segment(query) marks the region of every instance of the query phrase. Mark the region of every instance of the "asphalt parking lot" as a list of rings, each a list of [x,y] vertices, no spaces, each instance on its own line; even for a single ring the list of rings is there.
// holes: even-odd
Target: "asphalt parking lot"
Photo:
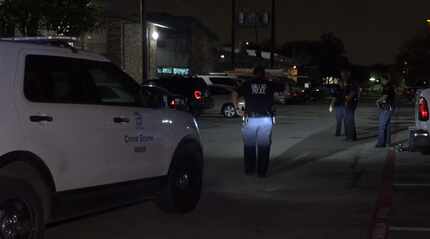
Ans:
[[[430,156],[418,153],[402,152],[396,154],[395,164],[396,164],[392,186],[393,186],[393,207],[389,218],[390,228],[390,238],[396,239],[411,238],[430,238],[430,209],[429,205],[430,193]]]
[[[377,130],[377,110],[371,105],[362,105],[357,113],[358,142],[345,142],[343,137],[334,137],[334,115],[329,113],[326,104],[283,106],[278,109],[278,122],[273,134],[272,162],[269,178],[265,179],[244,176],[242,165],[241,119],[227,120],[217,115],[205,115],[198,120],[201,128],[202,140],[205,147],[206,168],[203,198],[195,211],[186,215],[167,215],[159,211],[150,201],[94,215],[47,228],[47,238],[369,238],[372,218],[379,193],[388,149],[374,149]],[[396,191],[392,214],[390,214],[390,225],[424,227],[425,212],[417,206],[416,213],[422,216],[411,215],[413,205],[403,213],[403,205],[413,199],[406,198],[411,197],[424,202],[425,195],[422,189],[414,193]],[[430,164],[417,156],[417,161],[412,164],[407,153],[399,153],[396,172],[396,184],[405,174],[412,184],[417,177],[425,177],[425,165],[430,170]],[[395,143],[404,143],[407,129],[412,124],[411,108],[402,108],[394,120]],[[399,220],[399,224],[394,224],[396,217],[407,221],[407,224]],[[418,178],[419,182],[430,182]],[[421,224],[415,224],[421,218]],[[408,163],[404,168],[402,162]],[[400,181],[405,184],[409,181]]]

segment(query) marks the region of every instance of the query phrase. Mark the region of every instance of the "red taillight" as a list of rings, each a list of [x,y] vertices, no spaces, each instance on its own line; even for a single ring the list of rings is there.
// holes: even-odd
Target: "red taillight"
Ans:
[[[169,103],[170,108],[174,109],[175,108],[176,108],[177,103],[175,102],[177,101],[173,100]]]
[[[194,90],[194,95],[195,99],[200,100],[202,99],[202,92],[198,90],[196,90],[195,92]]]
[[[419,100],[419,104],[418,108],[419,112],[419,120],[422,121],[428,121],[429,119],[429,111],[427,102],[425,98],[421,97]]]

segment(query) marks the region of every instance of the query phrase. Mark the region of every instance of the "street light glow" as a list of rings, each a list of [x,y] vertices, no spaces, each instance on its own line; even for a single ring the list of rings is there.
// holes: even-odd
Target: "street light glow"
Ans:
[[[371,82],[375,82],[376,80],[376,78],[374,77],[372,77],[368,80]]]
[[[159,33],[157,31],[153,31],[152,36],[153,40],[157,41],[159,38]]]

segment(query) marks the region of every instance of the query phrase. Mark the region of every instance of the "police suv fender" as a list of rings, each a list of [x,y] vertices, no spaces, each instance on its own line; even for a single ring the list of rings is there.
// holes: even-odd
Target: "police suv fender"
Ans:
[[[429,109],[430,97],[430,89],[424,89],[423,91],[418,91],[416,95],[415,116],[415,126],[410,129],[409,140],[409,150],[413,152],[421,152],[425,154],[430,154],[430,113]]]
[[[148,180],[158,182],[157,204],[166,212],[186,213],[194,209],[200,198],[203,168],[203,152],[200,140],[198,126],[193,117],[180,111],[139,106],[135,96],[138,84],[131,81],[127,75],[102,56],[72,49],[65,42],[49,40],[45,43],[0,41],[0,107],[1,111],[0,132],[0,238],[40,238],[43,234],[45,224],[55,220],[52,216],[54,202],[59,194],[115,185]],[[106,93],[106,84],[116,88]],[[103,86],[104,91],[97,90],[98,85]],[[89,88],[89,81],[96,86]]]

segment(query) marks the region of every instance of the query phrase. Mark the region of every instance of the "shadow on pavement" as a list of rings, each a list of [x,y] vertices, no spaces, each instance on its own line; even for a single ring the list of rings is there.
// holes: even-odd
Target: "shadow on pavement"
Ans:
[[[294,146],[272,161],[272,175],[281,174],[287,172],[329,156],[346,150],[360,144],[368,143],[376,140],[378,131],[378,122],[376,118],[370,122],[372,122],[370,127],[357,127],[358,137],[357,141],[351,142],[344,141],[344,137],[333,137],[334,128],[327,129],[308,137]],[[410,125],[409,121],[396,122],[392,124],[392,136],[408,129]],[[397,114],[394,119],[401,115]]]
[[[359,137],[359,140],[352,142],[345,141],[344,137],[334,137],[333,135],[334,129],[325,130],[306,138],[302,141],[289,149],[281,155],[272,161],[272,168],[271,175],[281,174],[287,172],[329,156],[346,150],[355,146],[376,140],[376,135],[373,136]]]

